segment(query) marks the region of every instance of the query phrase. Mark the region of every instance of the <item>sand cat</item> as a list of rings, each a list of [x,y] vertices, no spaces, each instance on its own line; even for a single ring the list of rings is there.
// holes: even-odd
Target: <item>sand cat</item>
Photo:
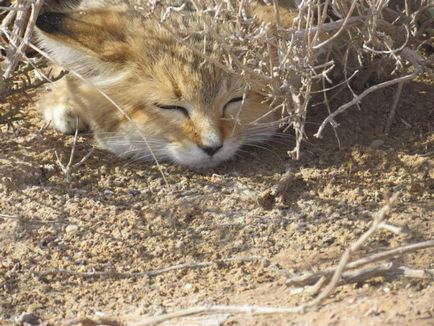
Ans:
[[[172,33],[162,26],[157,15],[144,17],[125,5],[108,6],[106,1],[93,1],[87,0],[78,9],[59,12],[44,11],[37,20],[39,45],[61,66],[84,77],[86,82],[72,73],[54,85],[51,91],[41,98],[39,105],[45,119],[58,130],[65,133],[73,133],[77,128],[81,131],[90,129],[102,147],[120,156],[137,159],[152,160],[155,154],[157,159],[175,162],[193,168],[212,167],[234,156],[241,146],[266,139],[272,135],[277,127],[272,123],[278,120],[277,114],[270,114],[260,119],[270,109],[262,97],[251,91],[244,94],[245,86],[240,79],[206,60],[199,52],[204,50],[203,37],[187,37],[183,44],[176,41]],[[174,13],[167,18],[166,23],[177,31],[181,31],[187,26],[193,27],[197,23],[193,13],[181,15]],[[219,50],[211,45],[205,49],[207,56],[216,60],[221,60]],[[252,123],[259,119],[260,123]]]

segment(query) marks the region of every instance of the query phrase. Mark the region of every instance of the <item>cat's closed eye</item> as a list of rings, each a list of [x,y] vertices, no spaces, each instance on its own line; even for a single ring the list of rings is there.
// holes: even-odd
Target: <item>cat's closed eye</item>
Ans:
[[[233,107],[235,107],[236,106],[231,104],[238,104],[243,101],[243,97],[241,96],[239,97],[235,97],[230,100],[224,105],[223,110],[223,117],[225,118],[227,117],[229,112],[227,111]]]
[[[187,109],[181,106],[175,105],[169,105],[153,104],[157,107],[163,110],[169,110],[178,111],[182,113],[185,117],[190,118],[190,115]]]

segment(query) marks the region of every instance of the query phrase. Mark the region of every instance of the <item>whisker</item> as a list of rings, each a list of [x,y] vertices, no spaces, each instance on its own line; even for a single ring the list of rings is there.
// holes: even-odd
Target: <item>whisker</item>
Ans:
[[[143,162],[150,161],[152,161],[148,159],[152,159],[154,157],[153,155],[149,153],[149,154],[138,156],[130,158],[127,159],[127,163],[124,164],[124,167],[127,167],[135,163],[142,161]],[[164,154],[163,156],[161,153],[158,153],[154,152],[154,155],[160,160],[166,160],[167,158],[168,157]]]
[[[246,143],[248,144],[244,144],[244,146],[249,147],[257,148],[269,152],[275,156],[282,162],[284,162],[284,161],[280,155],[274,151],[270,150],[269,148],[258,145],[254,143]]]
[[[135,143],[153,143],[158,142],[163,143],[166,141],[157,139],[150,138],[145,140],[141,139],[131,139],[125,138],[122,136],[116,135],[112,135],[114,136],[107,136],[101,137],[102,140],[107,141],[119,141]]]
[[[235,154],[235,158],[237,156],[242,156],[239,154],[247,154],[254,157],[256,156],[250,151],[244,150],[240,148],[239,148]]]
[[[141,148],[143,149],[135,149],[124,151],[121,155],[125,157],[130,156],[128,157],[139,155],[144,153],[151,155],[150,151],[146,148],[146,149]],[[163,148],[151,148],[153,153],[157,155],[158,154],[165,151],[165,149]]]

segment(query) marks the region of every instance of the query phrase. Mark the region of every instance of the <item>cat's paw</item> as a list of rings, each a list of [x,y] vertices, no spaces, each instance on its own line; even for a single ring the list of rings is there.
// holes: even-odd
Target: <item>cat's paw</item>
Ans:
[[[66,134],[73,134],[77,130],[80,132],[85,131],[89,129],[87,123],[73,110],[66,105],[62,103],[48,105],[42,108],[44,118],[46,122],[59,131]]]

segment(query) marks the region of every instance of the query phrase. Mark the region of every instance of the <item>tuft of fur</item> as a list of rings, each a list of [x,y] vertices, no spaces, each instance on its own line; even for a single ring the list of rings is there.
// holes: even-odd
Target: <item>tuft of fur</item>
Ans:
[[[152,16],[145,18],[125,5],[115,5],[101,9],[97,2],[87,0],[79,10],[66,10],[62,12],[44,12],[37,21],[39,43],[55,60],[59,65],[84,77],[85,81],[71,74],[54,85],[53,89],[40,99],[39,106],[45,118],[58,130],[67,133],[90,128],[102,147],[123,157],[148,160],[155,155],[158,159],[171,161],[194,168],[212,167],[234,156],[241,146],[271,137],[276,128],[274,122],[278,120],[277,114],[267,114],[268,108],[262,97],[252,91],[244,94],[245,86],[239,78],[228,73],[207,61],[193,49],[204,49],[202,37],[190,36],[182,45]],[[180,16],[173,12],[166,23],[178,31],[199,23],[193,13]],[[205,48],[206,56],[220,61],[219,48]]]

